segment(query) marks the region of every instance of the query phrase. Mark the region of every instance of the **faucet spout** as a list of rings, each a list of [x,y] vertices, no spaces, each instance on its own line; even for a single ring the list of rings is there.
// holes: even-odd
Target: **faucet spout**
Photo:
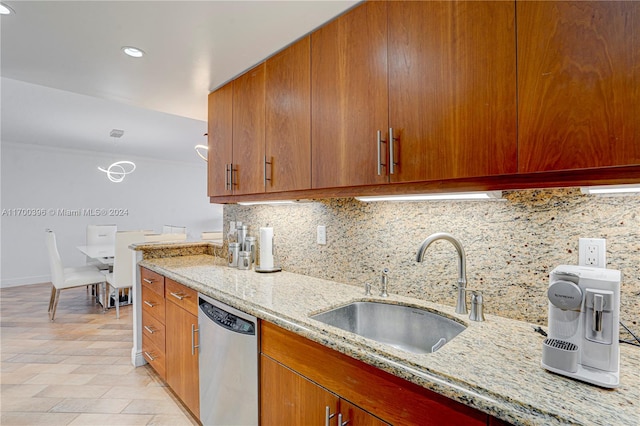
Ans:
[[[453,244],[457,251],[458,257],[458,294],[456,306],[456,313],[463,314],[468,313],[466,301],[466,257],[464,249],[459,240],[449,233],[434,233],[424,240],[418,250],[416,258],[416,262],[423,262],[424,256],[427,249],[434,241],[442,239],[448,241]]]

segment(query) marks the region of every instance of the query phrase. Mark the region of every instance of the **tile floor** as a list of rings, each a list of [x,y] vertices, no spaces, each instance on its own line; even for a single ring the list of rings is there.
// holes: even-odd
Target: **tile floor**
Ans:
[[[132,331],[132,312],[130,306],[121,309],[119,321],[115,319],[115,308],[103,314],[100,306],[94,303],[85,288],[62,290],[54,324],[49,321],[47,310],[50,293],[50,283],[0,289],[0,426],[25,425],[110,425],[198,425],[197,421],[189,414],[149,366],[136,368],[131,365]]]

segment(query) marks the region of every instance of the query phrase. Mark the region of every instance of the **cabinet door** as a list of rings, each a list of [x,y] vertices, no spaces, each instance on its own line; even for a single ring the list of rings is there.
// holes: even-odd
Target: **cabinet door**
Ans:
[[[344,425],[346,421],[348,425],[359,426],[385,426],[389,424],[381,420],[364,410],[352,404],[345,400],[341,399],[339,411],[342,416],[342,421]]]
[[[232,125],[233,101],[233,83],[229,83],[218,90],[209,94],[208,101],[208,185],[207,192],[209,196],[231,195],[231,187],[228,185],[229,177],[227,170],[230,166],[232,162],[232,133],[233,129]]]
[[[167,383],[194,415],[199,416],[199,386],[198,353],[197,349],[192,349],[192,345],[197,343],[197,337],[193,331],[198,325],[198,318],[184,310],[169,300],[166,304],[166,341],[165,358]]]
[[[377,149],[376,136],[378,129],[386,136],[388,117],[387,42],[387,25],[386,2],[366,2],[311,34],[312,123],[312,188],[322,188],[383,183],[388,181],[385,168],[379,176],[377,170]]]
[[[531,172],[640,164],[639,94],[640,78],[640,3],[633,1],[518,1],[516,5],[518,22],[519,172]]]
[[[265,65],[263,63],[237,78],[233,83],[233,191],[235,195],[262,193],[265,189],[263,174],[264,161],[265,111]]]
[[[338,405],[338,397],[268,357],[260,355],[260,418],[261,424],[266,426],[275,425],[316,425],[321,426],[325,425],[326,407],[329,407],[330,413],[335,415],[332,420],[332,425],[336,425]]]
[[[394,133],[394,156],[398,164],[390,177],[392,182],[419,181],[515,173],[517,166],[516,120],[515,2],[495,1],[474,2],[426,1],[422,2],[389,2],[389,123]]]
[[[270,192],[311,189],[311,134],[310,37],[308,36],[266,61],[265,150],[267,163],[264,167],[266,191]]]

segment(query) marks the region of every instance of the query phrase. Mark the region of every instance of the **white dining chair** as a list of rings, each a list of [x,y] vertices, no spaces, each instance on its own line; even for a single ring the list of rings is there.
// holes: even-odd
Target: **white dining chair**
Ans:
[[[54,321],[61,290],[78,287],[105,283],[105,276],[92,266],[85,266],[74,268],[69,267],[65,268],[62,263],[57,246],[55,234],[53,231],[47,229],[45,239],[48,252],[50,267],[52,288],[48,312],[49,312],[51,321]]]
[[[161,234],[150,234],[144,235],[144,242],[169,242],[186,241],[187,234],[171,233],[165,233]]]
[[[221,231],[217,232],[211,231],[206,231],[201,233],[201,239],[204,240],[222,240],[223,238],[223,234]]]
[[[115,255],[113,269],[114,271],[106,274],[106,283],[104,297],[104,308],[108,307],[109,298],[113,296],[116,310],[116,319],[119,319],[120,301],[121,290],[128,289],[127,296],[127,304],[131,304],[132,288],[134,284],[135,264],[133,252],[129,247],[131,244],[144,242],[144,231],[121,231],[116,233],[115,240]]]
[[[115,235],[117,231],[117,225],[88,225],[86,231],[86,246],[105,245],[115,245]],[[101,262],[100,260],[87,257],[87,264],[96,266],[97,268],[106,270],[109,269],[108,259],[105,259]]]
[[[182,226],[164,225],[163,224],[162,234],[186,234],[186,227]]]

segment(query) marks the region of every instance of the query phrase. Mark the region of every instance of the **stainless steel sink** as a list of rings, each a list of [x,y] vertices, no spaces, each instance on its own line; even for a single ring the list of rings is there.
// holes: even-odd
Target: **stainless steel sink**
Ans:
[[[464,325],[441,315],[423,309],[407,306],[376,302],[355,302],[348,305],[322,312],[311,316],[311,318],[327,324],[394,347],[405,351],[421,354],[435,352],[465,329]]]

